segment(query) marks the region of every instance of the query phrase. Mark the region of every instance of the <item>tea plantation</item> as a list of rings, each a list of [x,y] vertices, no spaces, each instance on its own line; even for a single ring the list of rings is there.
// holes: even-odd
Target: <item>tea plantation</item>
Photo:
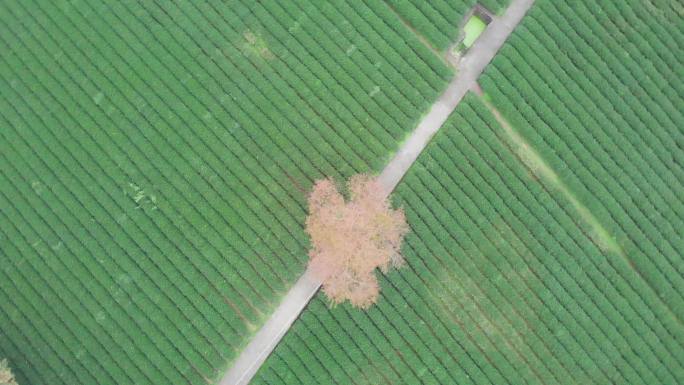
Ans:
[[[322,297],[314,300],[258,374],[257,384],[303,383],[560,384],[590,383],[673,384],[684,382],[683,269],[682,259],[684,175],[683,66],[684,46],[682,8],[674,3],[538,1],[479,80],[489,100],[527,143],[521,150],[477,97],[471,95],[458,108],[396,190],[397,202],[405,207],[412,230],[404,250],[408,266],[383,278],[381,302],[365,314],[341,305],[330,309]],[[558,177],[551,180],[529,165],[526,149],[532,149]]]
[[[309,244],[304,230],[306,195],[314,180],[327,176],[342,179],[360,172],[380,172],[455,74],[441,55],[459,35],[460,23],[476,2],[459,0],[317,1],[23,1],[0,1],[0,359],[7,357],[20,384],[215,384],[304,270]],[[468,94],[410,169],[391,198],[405,210],[411,229],[402,248],[407,266],[380,276],[380,301],[365,312],[344,304],[333,307],[318,293],[258,372],[253,384],[684,384],[684,8],[677,1],[537,1],[479,79],[484,95]],[[507,8],[508,0],[481,1],[495,16]]]
[[[314,179],[329,175],[339,178],[380,168],[448,81],[452,72],[393,17],[377,13],[363,4],[217,2],[39,2],[13,1],[0,4],[0,258],[0,357],[8,357],[21,384],[198,384],[218,378],[303,270],[308,246],[303,230],[305,194]]]

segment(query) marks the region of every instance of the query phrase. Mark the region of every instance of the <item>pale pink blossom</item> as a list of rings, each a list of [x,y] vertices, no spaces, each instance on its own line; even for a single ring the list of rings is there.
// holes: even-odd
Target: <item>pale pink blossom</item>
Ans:
[[[361,174],[352,177],[348,183],[349,200],[346,201],[330,178],[317,181],[308,199],[309,207],[309,215],[306,221],[306,230],[311,239],[312,247],[309,253],[310,258],[308,267],[315,276],[322,280],[324,293],[336,304],[348,299],[355,307],[366,308],[376,302],[379,292],[379,286],[374,270],[379,267],[385,273],[391,267],[400,267],[403,262],[400,252],[401,243],[408,229],[403,209],[392,209],[380,184],[371,176]]]

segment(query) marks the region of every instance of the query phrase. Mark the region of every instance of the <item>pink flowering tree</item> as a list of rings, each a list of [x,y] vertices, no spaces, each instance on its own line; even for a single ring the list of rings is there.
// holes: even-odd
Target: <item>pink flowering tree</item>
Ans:
[[[12,372],[6,359],[2,359],[0,362],[0,385],[17,385],[17,383]]]
[[[408,226],[402,209],[393,210],[382,187],[372,176],[361,174],[352,177],[348,183],[349,198],[346,202],[330,178],[317,181],[308,199],[309,215],[306,221],[306,230],[311,239],[312,247],[309,253],[310,258],[308,267],[312,273],[323,282],[322,289],[335,305],[349,299],[352,305],[365,309],[376,302],[379,292],[379,286],[374,271],[377,267],[383,272],[387,272],[390,267],[400,267],[403,263],[400,248],[404,235],[408,232]]]

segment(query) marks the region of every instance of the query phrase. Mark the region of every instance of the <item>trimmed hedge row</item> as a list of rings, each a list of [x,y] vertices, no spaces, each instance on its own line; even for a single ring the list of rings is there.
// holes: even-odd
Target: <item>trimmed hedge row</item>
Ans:
[[[86,3],[70,9],[54,4],[12,3],[0,5],[0,49],[7,53],[0,58],[0,82],[6,90],[0,100],[1,139],[0,208],[0,254],[4,258],[0,286],[0,314],[1,353],[17,364],[17,375],[21,383],[80,384],[98,382],[117,384],[202,383],[217,378],[276,304],[278,297],[303,270],[308,242],[302,229],[306,191],[313,180],[327,174],[338,178],[379,168],[450,78],[452,72],[413,37],[406,42],[400,23],[379,16],[361,3],[340,11],[332,2],[319,11],[306,2],[223,4],[207,2],[153,4],[124,2]],[[358,48],[348,56],[346,51],[351,43]]]
[[[681,198],[684,187],[681,182],[682,168],[678,161],[684,154],[674,145],[682,135],[667,127],[680,119],[682,113],[670,114],[648,102],[660,100],[664,107],[674,102],[660,92],[650,89],[645,79],[658,77],[647,69],[641,70],[641,61],[616,59],[617,45],[607,50],[604,45],[614,45],[614,39],[600,37],[611,33],[593,20],[580,3],[572,7],[544,2],[532,12],[517,38],[495,61],[482,83],[500,108],[520,126],[523,133],[555,167],[568,185],[618,240],[626,254],[659,297],[678,315],[682,306],[683,275],[681,250],[683,238],[681,231],[684,205]],[[569,20],[590,24],[594,36],[581,36],[583,29],[569,29]],[[638,47],[653,60],[657,59],[648,45]],[[644,97],[619,92],[626,87],[634,88],[633,94],[643,93]],[[597,86],[602,83],[615,84],[615,88]],[[523,54],[534,57],[539,60],[522,59]],[[558,41],[569,39],[571,43],[559,45]]]
[[[401,383],[580,383],[620,382],[646,384],[680,382],[681,367],[677,359],[676,341],[663,339],[670,322],[655,315],[663,308],[652,308],[652,298],[642,298],[641,283],[627,282],[623,265],[613,262],[621,257],[601,250],[587,234],[591,231],[562,192],[525,168],[510,150],[510,140],[481,102],[468,95],[426,150],[397,189],[398,201],[406,210],[412,229],[404,251],[408,266],[382,279],[382,300],[367,313],[351,311],[343,305],[328,310],[319,298],[307,309],[259,372],[254,383],[333,383],[332,374],[344,369],[353,383],[395,383],[398,375]],[[324,342],[314,342],[314,336],[326,335]],[[302,354],[297,364],[294,354]],[[318,363],[307,367],[316,358]]]
[[[388,0],[387,5],[391,7],[397,15],[413,28],[415,32],[424,37],[439,51],[445,51],[458,37],[459,29],[466,13],[479,3],[494,14],[502,14],[510,0],[486,0],[482,1],[466,0],[453,1],[435,0],[429,2],[418,0]]]
[[[430,17],[424,14],[420,7],[410,0],[389,0],[388,3],[396,13],[418,33],[423,36],[439,50],[441,51],[446,49],[450,43],[449,37],[440,29]]]

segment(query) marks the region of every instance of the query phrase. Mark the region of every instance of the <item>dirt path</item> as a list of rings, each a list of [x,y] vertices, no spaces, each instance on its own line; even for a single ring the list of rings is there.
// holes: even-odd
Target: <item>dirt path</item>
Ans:
[[[534,2],[534,0],[513,0],[502,16],[494,18],[487,28],[459,62],[457,68],[457,75],[420,123],[379,176],[380,181],[389,195],[403,177],[433,136],[439,129],[469,89],[475,86],[478,77]],[[305,272],[282,300],[279,306],[250,342],[219,383],[219,385],[243,385],[248,383],[319,288],[321,284]]]
[[[552,185],[562,193],[585,221],[592,229],[587,235],[600,250],[611,252],[620,256],[626,260],[629,265],[633,265],[628,258],[622,249],[608,231],[585,205],[581,203],[555,172],[543,159],[529,143],[520,135],[491,103],[483,98],[481,98],[482,102],[488,108],[511,141],[510,147],[513,153],[520,161],[533,175],[543,177]],[[481,97],[483,95],[482,90],[476,85],[472,90]]]

